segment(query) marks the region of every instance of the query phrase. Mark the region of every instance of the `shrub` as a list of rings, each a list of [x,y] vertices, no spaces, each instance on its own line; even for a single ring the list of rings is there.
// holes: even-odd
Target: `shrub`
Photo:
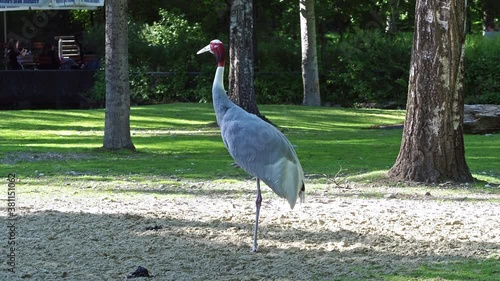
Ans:
[[[96,25],[85,32],[82,39],[82,44],[85,48],[88,53],[92,53],[96,54],[100,58],[105,58],[105,29],[104,25]],[[100,64],[103,65],[105,64]]]
[[[326,85],[322,88],[323,94],[323,101],[348,106],[358,103],[379,103],[387,101],[392,101],[404,105],[406,98],[411,52],[411,37],[407,34],[389,35],[375,31],[365,31],[359,30],[349,34],[341,41],[331,46],[327,49],[329,60],[323,62],[323,78]]]
[[[465,64],[465,90],[464,97],[466,103],[475,104],[473,103],[486,104],[500,104],[500,80],[499,76],[500,72],[500,36],[493,38],[489,38],[481,36],[469,36],[466,47]]]
[[[196,51],[207,44],[209,39],[205,38],[198,24],[189,23],[182,15],[160,10],[161,20],[152,24],[129,24],[129,54],[131,98],[134,103],[197,102],[206,102],[211,100],[211,85],[214,73],[214,58],[208,55],[196,56]],[[321,93],[323,103],[353,106],[359,103],[390,104],[403,107],[406,103],[412,40],[412,33],[404,33],[390,35],[375,31],[358,30],[345,35],[341,40],[330,36],[325,46],[320,46],[318,54]],[[255,71],[255,90],[257,102],[261,104],[271,104],[284,103],[298,104],[302,103],[301,53],[299,40],[281,35],[276,35],[271,38],[258,40],[258,67]],[[484,38],[480,36],[469,36],[467,40],[465,62],[465,103],[489,103],[500,104],[500,80],[496,77],[500,71],[500,38]],[[104,71],[100,71],[91,97],[104,100]],[[105,46],[103,43],[87,41],[90,46]],[[85,36],[84,38],[104,39],[98,36]],[[104,32],[103,29],[97,28],[90,32]],[[100,47],[94,47],[97,53],[101,51]],[[164,74],[152,74],[151,72],[160,72]]]
[[[150,25],[129,22],[128,30],[129,34],[129,57],[131,96],[133,102],[142,103],[170,102],[175,101],[193,101],[195,97],[201,96],[196,86],[191,85],[201,79],[194,79],[187,73],[195,70],[199,71],[199,57],[196,57],[196,51],[208,43],[198,25],[187,22],[182,15],[178,15],[164,10],[159,10],[161,20]],[[86,43],[104,56],[104,27],[97,27],[84,36],[93,40],[87,39]],[[100,82],[104,83],[104,71],[97,74],[97,83],[92,94],[93,98],[104,98],[103,87]],[[151,76],[149,72],[167,72],[166,76]]]
[[[255,72],[254,86],[257,102],[263,104],[276,104],[280,103],[299,104],[302,102],[302,80],[300,71],[301,53],[299,42],[283,36],[275,35],[272,39],[259,41],[258,52],[258,67]]]

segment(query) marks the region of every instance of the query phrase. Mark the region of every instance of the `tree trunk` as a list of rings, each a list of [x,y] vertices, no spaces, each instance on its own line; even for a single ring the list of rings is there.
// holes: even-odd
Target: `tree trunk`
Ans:
[[[103,148],[108,149],[128,149],[135,150],[130,133],[130,102],[129,83],[128,60],[128,45],[127,0],[105,1],[105,6],[106,18],[105,23],[106,31],[105,35],[106,83],[106,99],[105,126]]]
[[[253,82],[254,75],[253,62],[254,58],[253,41],[253,11],[252,0],[232,0],[230,16],[230,38],[229,55],[230,59],[229,78],[229,88],[228,95],[232,101],[247,111],[260,116],[256,101]]]
[[[387,18],[387,29],[386,31],[391,34],[396,34],[398,31],[398,22],[400,14],[399,13],[400,7],[399,9],[400,0],[388,0],[389,10],[389,14]]]
[[[315,23],[314,0],[300,0],[299,7],[301,36],[302,58],[302,68],[303,90],[304,99],[303,100],[303,105],[316,106],[320,106],[321,102],[318,73],[316,42],[316,30]]]
[[[465,159],[463,135],[463,116],[464,112],[463,89],[465,29],[465,20],[466,6],[463,0],[417,0],[415,26],[408,93],[407,110],[402,141],[399,154],[395,164],[389,171],[389,177],[409,181],[432,183],[448,181],[461,182],[469,182],[473,180]]]

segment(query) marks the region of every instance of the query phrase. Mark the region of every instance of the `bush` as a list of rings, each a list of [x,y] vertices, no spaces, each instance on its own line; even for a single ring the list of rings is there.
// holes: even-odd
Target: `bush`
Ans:
[[[149,69],[158,72],[168,72],[169,75],[155,78],[154,88],[152,93],[155,100],[164,102],[179,101],[192,101],[197,96],[196,91],[192,84],[193,80],[188,73],[199,70],[198,66],[201,58],[196,56],[196,52],[208,43],[201,31],[200,25],[194,23],[190,23],[184,19],[184,16],[160,9],[159,13],[161,20],[150,25],[146,24],[142,26],[139,36],[135,35],[136,43],[130,51],[136,54],[143,54],[150,57],[137,59],[135,66],[143,65],[145,60],[148,61]]]
[[[276,35],[271,40],[262,40],[258,47],[258,67],[255,72],[254,86],[257,102],[261,104],[277,104],[281,103],[294,104],[300,104],[303,98],[302,81],[300,70],[301,55],[300,42],[284,37]]]
[[[500,36],[493,38],[489,38],[481,36],[471,36],[467,39],[465,62],[465,94],[464,92],[465,103],[472,104],[500,104],[500,44]]]
[[[396,102],[401,105],[405,105],[408,83],[409,68],[411,56],[411,36],[407,34],[389,35],[375,31],[365,31],[360,30],[349,34],[341,41],[328,48],[328,55],[331,59],[323,62],[322,71],[325,85],[322,89],[323,101],[346,106],[351,106],[356,103],[382,103],[388,101]]]
[[[85,47],[87,53],[94,53],[97,57],[101,58],[105,58],[105,25],[96,25],[84,33],[81,44]],[[103,65],[105,64],[100,64]]]
[[[340,42],[328,48],[328,53],[331,59],[323,63],[322,69],[323,79],[326,83],[322,88],[322,94],[323,102],[335,103],[349,106],[358,103],[384,103],[389,101],[403,107],[406,102],[410,61],[411,57],[412,34],[408,33],[392,36],[374,31],[359,31],[349,34]],[[500,72],[500,36],[495,38],[485,38],[480,35],[469,35],[466,42],[464,96],[466,103],[483,103],[500,104],[500,80],[497,76]]]
[[[131,98],[133,103],[200,102],[211,101],[211,88],[215,67],[213,55],[196,56],[196,51],[207,44],[209,39],[205,37],[197,24],[189,23],[182,15],[160,10],[161,20],[152,24],[129,24],[129,53]],[[329,37],[326,46],[320,46],[318,54],[321,94],[323,103],[351,106],[361,103],[389,104],[402,107],[406,104],[409,70],[411,55],[412,33],[390,35],[376,31],[357,30],[340,38]],[[255,71],[255,90],[257,102],[261,104],[275,104],[279,103],[300,104],[303,98],[302,90],[300,41],[279,34],[271,38],[258,40],[258,67]],[[467,40],[465,62],[465,103],[489,103],[500,104],[500,82],[496,76],[500,73],[500,38],[484,38],[480,36],[469,36]],[[92,96],[97,99],[104,99],[104,72],[100,70]],[[99,54],[104,43],[87,41]],[[88,35],[83,38],[97,38],[104,41],[103,36]],[[104,32],[103,29],[97,28],[91,32]],[[150,74],[156,72],[163,74]]]
[[[187,73],[199,70],[200,57],[196,57],[196,51],[208,43],[197,24],[191,24],[182,16],[160,9],[161,20],[150,25],[129,22],[129,57],[131,100],[136,103],[149,103],[183,101],[194,101],[197,97],[206,99],[206,95],[201,95],[194,82],[204,79],[195,79]],[[86,43],[104,56],[104,27],[96,27],[84,37],[93,39],[87,39]],[[97,83],[92,94],[92,98],[103,99],[105,95],[103,91],[104,71],[96,74]],[[150,75],[151,72],[167,72],[165,76]]]

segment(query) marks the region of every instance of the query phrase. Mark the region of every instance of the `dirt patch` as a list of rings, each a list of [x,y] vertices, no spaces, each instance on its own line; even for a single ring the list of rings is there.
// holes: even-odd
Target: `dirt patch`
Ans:
[[[307,193],[306,202],[291,210],[286,202],[265,189],[261,215],[258,253],[250,253],[254,216],[255,187],[253,180],[231,184],[206,182],[186,183],[176,187],[122,184],[117,189],[112,182],[94,192],[74,185],[59,192],[44,193],[44,185],[24,193],[19,186],[17,201],[16,275],[9,274],[6,263],[1,264],[0,280],[123,280],[141,266],[147,269],[152,277],[131,280],[314,280],[369,279],[378,274],[393,274],[412,269],[422,263],[452,260],[462,258],[479,259],[498,256],[500,252],[500,194],[475,194],[470,192],[442,194],[432,190],[427,196],[425,190],[403,191],[399,189],[353,186],[348,189],[333,189],[325,185],[316,185]],[[5,248],[7,244],[7,235],[1,235],[0,244]],[[6,214],[6,203],[2,200],[2,221]]]

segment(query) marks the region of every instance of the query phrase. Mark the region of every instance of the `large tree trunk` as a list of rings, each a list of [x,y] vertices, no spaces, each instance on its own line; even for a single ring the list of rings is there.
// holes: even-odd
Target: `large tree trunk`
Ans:
[[[388,173],[391,177],[402,180],[432,183],[447,181],[462,182],[469,182],[473,180],[465,159],[463,135],[463,113],[464,109],[463,92],[463,67],[465,35],[465,21],[466,5],[463,0],[417,0],[415,26],[408,93],[407,110],[401,147],[400,152],[395,164]]]
[[[253,62],[254,58],[253,41],[253,0],[232,0],[230,16],[230,34],[229,55],[230,59],[229,78],[229,89],[228,94],[230,99],[248,112],[258,115],[261,115],[257,107],[253,81],[254,75]]]
[[[106,21],[105,45],[106,51],[106,71],[106,98],[105,127],[103,148],[110,149],[135,149],[131,139],[130,130],[130,103],[129,82],[128,59],[128,47],[127,0],[105,1]]]
[[[320,106],[321,104],[318,71],[316,41],[315,13],[314,8],[314,0],[300,0],[299,8],[301,36],[302,60],[303,96],[304,94],[303,105],[316,106]]]

